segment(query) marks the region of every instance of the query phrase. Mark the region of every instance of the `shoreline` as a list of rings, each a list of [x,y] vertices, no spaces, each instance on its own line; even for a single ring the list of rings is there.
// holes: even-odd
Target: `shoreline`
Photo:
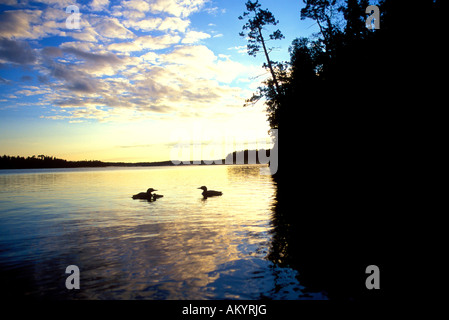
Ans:
[[[268,164],[260,163],[229,163],[215,164],[217,163],[210,164],[200,163],[202,164],[191,163],[189,164],[177,164],[179,165],[171,164],[166,165],[162,164],[133,164],[117,165],[113,164],[109,165],[93,166],[77,166],[69,167],[71,166],[63,167],[33,167],[11,168],[0,168],[0,172],[8,170],[41,170],[64,169],[100,169],[105,168],[103,169],[116,168],[136,168],[159,167],[175,167],[198,166],[207,166],[216,165],[223,166],[228,165],[226,166],[237,165],[247,165],[268,166]]]
[[[147,162],[105,162],[98,160],[91,160],[71,161],[54,157],[41,155],[36,158],[35,156],[26,158],[18,156],[6,156],[0,157],[0,170],[11,169],[44,169],[67,168],[88,168],[111,167],[144,167],[167,166],[206,165],[231,165],[235,164],[239,165],[250,164],[270,164],[271,149],[260,149],[258,150],[249,150],[235,151],[229,154],[224,159],[189,160],[170,160]],[[260,162],[260,152],[263,155],[264,161]],[[257,158],[255,153],[259,154]]]

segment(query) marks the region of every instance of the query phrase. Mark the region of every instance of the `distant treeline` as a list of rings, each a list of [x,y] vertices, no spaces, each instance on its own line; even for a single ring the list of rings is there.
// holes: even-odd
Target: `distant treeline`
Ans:
[[[0,159],[0,169],[14,169],[37,168],[63,168],[86,167],[104,167],[109,165],[105,163],[100,161],[87,160],[81,161],[70,161],[50,156],[41,155],[28,157],[12,156],[3,155]]]
[[[270,150],[261,149],[259,150],[251,150],[235,151],[228,154],[224,160],[225,164],[262,164],[260,163],[266,164],[270,156]],[[261,159],[261,154],[265,159]]]
[[[23,169],[46,168],[70,168],[93,167],[100,167],[117,166],[124,167],[147,166],[168,166],[175,165],[172,161],[146,162],[129,163],[121,162],[104,162],[96,160],[70,161],[64,159],[60,159],[52,156],[41,155],[28,157],[14,156],[3,155],[0,159],[0,169]],[[270,157],[270,150],[265,150],[252,150],[236,151],[228,154],[225,159],[221,159],[222,164],[257,164],[261,163],[259,155],[261,154],[267,157]],[[192,161],[189,163],[183,162],[178,165],[195,164],[199,164],[201,165],[210,164],[203,161]],[[220,161],[216,161],[212,164],[220,163]]]

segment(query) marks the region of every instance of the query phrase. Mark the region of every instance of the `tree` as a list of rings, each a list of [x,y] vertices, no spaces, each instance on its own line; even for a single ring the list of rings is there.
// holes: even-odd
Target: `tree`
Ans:
[[[334,49],[332,45],[336,42],[333,41],[340,32],[337,24],[335,21],[336,15],[339,10],[336,5],[338,0],[303,0],[305,7],[301,11],[301,20],[308,18],[315,20],[319,27],[320,32],[324,39],[324,43],[329,57]]]
[[[249,55],[255,57],[262,46],[267,63],[263,66],[268,68],[271,74],[274,87],[277,95],[281,93],[279,82],[273,67],[273,63],[270,59],[269,54],[270,49],[267,48],[266,44],[267,40],[264,37],[262,31],[266,25],[277,25],[279,21],[277,21],[272,13],[267,9],[260,9],[261,6],[258,0],[254,1],[248,0],[246,4],[247,11],[243,13],[243,16],[239,16],[239,20],[242,20],[247,17],[248,19],[247,23],[242,28],[244,32],[240,32],[240,36],[248,38],[247,50]],[[285,38],[279,29],[269,35],[269,40],[277,40]],[[256,98],[254,95],[252,99]]]
[[[341,6],[338,11],[343,12],[344,17],[346,21],[346,26],[344,31],[346,39],[349,39],[353,41],[364,37],[368,34],[368,30],[365,25],[365,20],[366,16],[365,11],[369,4],[368,0],[345,0],[345,6]]]

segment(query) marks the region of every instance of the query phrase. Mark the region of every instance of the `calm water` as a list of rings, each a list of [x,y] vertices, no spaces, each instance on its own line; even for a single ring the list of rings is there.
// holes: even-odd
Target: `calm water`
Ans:
[[[212,166],[27,170],[0,170],[0,269],[3,283],[17,294],[40,299],[300,299],[304,288],[297,282],[295,269],[277,267],[266,258],[271,242],[271,218],[275,201],[275,185],[270,175],[260,175],[260,166]],[[80,270],[80,290],[65,289],[65,267],[76,264]],[[150,187],[156,188],[164,198],[151,202],[130,199],[132,195]],[[203,200],[198,187],[203,185],[222,191],[224,196]]]

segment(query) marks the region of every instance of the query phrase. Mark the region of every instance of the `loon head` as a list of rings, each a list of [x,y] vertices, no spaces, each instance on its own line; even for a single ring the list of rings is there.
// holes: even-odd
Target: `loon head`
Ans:
[[[154,191],[158,191],[156,189],[150,188],[147,190],[148,195],[149,194]]]
[[[203,191],[207,191],[207,187],[206,186],[202,186],[196,189],[202,189]]]

